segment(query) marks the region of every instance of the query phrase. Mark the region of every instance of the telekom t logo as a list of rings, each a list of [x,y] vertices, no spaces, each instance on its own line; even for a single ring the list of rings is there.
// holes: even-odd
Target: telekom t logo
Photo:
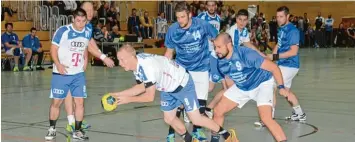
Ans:
[[[74,62],[74,66],[78,66],[78,63],[81,62],[81,56],[83,56],[79,53],[73,53],[72,56],[72,62]]]

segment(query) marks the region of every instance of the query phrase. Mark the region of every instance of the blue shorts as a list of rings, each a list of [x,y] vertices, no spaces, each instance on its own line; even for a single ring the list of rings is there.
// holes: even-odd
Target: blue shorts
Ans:
[[[170,111],[182,105],[183,104],[186,111],[186,112],[190,112],[198,109],[199,107],[199,105],[197,97],[195,90],[195,86],[192,79],[191,75],[189,75],[189,79],[185,87],[182,87],[181,90],[180,90],[176,92],[161,92],[160,96],[161,100],[161,110],[164,111]]]
[[[50,98],[60,99],[64,99],[67,95],[69,90],[70,90],[72,97],[79,98],[85,98],[87,97],[86,88],[86,83],[85,74],[83,73],[79,73],[75,75],[62,75],[55,73],[53,73],[51,84],[51,89]]]

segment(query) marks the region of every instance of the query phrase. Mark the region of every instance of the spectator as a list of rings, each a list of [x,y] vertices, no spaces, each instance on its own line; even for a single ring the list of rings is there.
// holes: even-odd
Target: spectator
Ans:
[[[116,38],[120,38],[121,36],[120,32],[119,34],[119,30],[118,26],[114,26],[112,29],[111,38],[110,42],[111,42]]]
[[[321,30],[322,27],[324,22],[324,18],[321,16],[321,12],[318,12],[318,15],[315,20],[315,28],[316,26],[315,35],[315,46],[317,47],[321,47],[319,46],[323,47],[324,46],[323,42],[324,44],[324,35],[322,31]]]
[[[98,42],[107,42],[111,40],[111,36],[108,31],[106,26],[103,26],[100,31],[95,32],[94,37],[94,39]]]
[[[351,26],[347,29],[347,33],[349,37],[349,41],[348,44],[349,42],[348,46],[354,46],[355,48],[355,27],[354,23],[351,23]]]
[[[306,32],[306,35],[308,44],[307,44],[309,47],[314,46],[316,45],[312,45],[315,43],[315,33],[314,29],[310,23]]]
[[[272,49],[268,44],[269,39],[268,30],[267,24],[265,24],[262,28],[261,36],[260,40],[260,44],[264,47],[263,50],[260,51],[264,52],[268,49],[272,51]]]
[[[198,10],[197,11],[197,15],[198,15],[203,12],[205,12],[205,6],[203,2],[199,4],[201,5],[200,6]]]
[[[277,17],[273,16],[271,21],[269,22],[270,32],[270,41],[274,41],[272,42],[276,41],[277,43],[277,25],[278,27],[277,23],[276,18]]]
[[[20,57],[22,53],[23,50],[26,55],[26,58],[23,70],[25,71],[29,71],[31,69],[28,67],[28,63],[32,55],[32,50],[29,48],[23,49],[23,47],[21,43],[19,41],[17,34],[16,34],[12,32],[13,28],[13,24],[11,23],[7,23],[5,24],[6,32],[2,34],[1,39],[2,44],[4,44],[5,51],[7,55],[9,55],[14,56],[15,66],[13,70],[15,72],[19,71],[19,67],[18,66]]]
[[[1,21],[4,21],[5,19],[5,13],[9,14],[7,15],[11,17],[12,17],[13,13],[16,13],[16,11],[15,11],[10,8],[9,7],[9,6],[2,5],[1,12]]]
[[[142,17],[140,17],[140,22],[142,23],[143,27],[143,37],[144,39],[151,38],[152,36],[153,30],[153,26],[151,18],[149,18],[149,14],[146,10],[144,13],[144,16]]]
[[[129,34],[133,34],[133,33],[137,35],[138,37],[142,37],[140,31],[140,29],[141,27],[139,18],[136,14],[136,10],[134,7],[132,10],[132,14],[128,19],[128,28]]]
[[[38,37],[36,36],[36,32],[37,32],[36,28],[31,28],[30,33],[31,31],[31,33],[25,36],[22,41],[22,44],[25,49],[27,48],[32,50],[32,65],[31,63],[32,68],[36,68],[36,70],[44,70],[44,68],[40,65],[42,65],[43,55],[43,51],[40,45],[40,41]]]
[[[305,25],[304,22],[305,22],[303,18],[304,17],[299,16],[298,25],[298,27],[300,35],[300,46],[303,46],[305,43],[305,37],[304,30],[305,32],[304,25]]]
[[[331,15],[328,15],[328,17],[325,21],[325,31],[326,33],[325,34],[328,48],[329,47],[330,47],[332,43],[330,42],[332,42],[332,38],[333,26],[334,20]]]
[[[107,15],[108,23],[110,26],[112,31],[112,28],[115,26],[117,26],[120,31],[119,21],[117,20],[117,16],[118,12],[117,14],[116,9],[113,5],[108,12]]]
[[[167,20],[165,18],[165,13],[163,12],[162,11],[158,17],[157,18],[157,22],[156,20],[157,26],[157,31],[159,40],[160,39],[165,39],[165,35],[167,31],[168,27]]]
[[[97,11],[98,11],[98,18],[100,19],[101,18],[105,18],[106,22],[108,20],[107,16],[108,17],[107,13],[109,9],[109,4],[107,2],[103,1],[101,6],[100,7]],[[105,22],[104,24],[106,24]]]
[[[339,47],[344,47],[346,44],[347,31],[344,26],[342,22],[341,24],[340,22],[339,27],[336,34],[335,40],[335,44]]]
[[[320,30],[324,22],[324,18],[321,16],[321,12],[318,12],[318,16],[316,17],[315,22],[316,30]]]

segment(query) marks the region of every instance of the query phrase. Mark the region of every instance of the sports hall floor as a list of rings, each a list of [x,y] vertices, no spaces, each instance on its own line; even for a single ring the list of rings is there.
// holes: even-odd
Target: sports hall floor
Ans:
[[[306,48],[300,49],[301,63],[301,68],[293,83],[293,90],[299,98],[302,106],[307,114],[307,122],[303,124],[296,122],[287,122],[282,119],[291,113],[291,109],[283,98],[277,97],[276,117],[291,142],[355,142],[355,136],[355,48],[340,48],[322,49]],[[117,91],[131,86],[135,82],[130,72],[125,72],[120,68],[111,69],[100,67],[90,67],[86,74],[89,97],[85,102],[85,118],[92,126],[88,133],[91,142],[164,142],[168,128],[163,121],[161,112],[159,108],[159,94],[153,103],[139,104],[132,104],[121,106],[115,111],[110,113],[104,113],[100,103],[100,97],[106,92]],[[48,113],[50,102],[48,98],[51,76],[51,70],[47,69],[46,71],[22,72],[1,72],[1,141],[6,142],[23,142],[34,141],[43,142],[47,131],[48,119]],[[227,114],[225,128],[235,128],[241,142],[270,142],[274,141],[267,129],[256,129],[253,124],[258,118],[255,102],[250,102],[244,108],[235,110]],[[67,123],[66,115],[63,110],[57,123],[57,142],[64,142],[68,140],[64,127]],[[181,141],[178,135],[176,140]]]

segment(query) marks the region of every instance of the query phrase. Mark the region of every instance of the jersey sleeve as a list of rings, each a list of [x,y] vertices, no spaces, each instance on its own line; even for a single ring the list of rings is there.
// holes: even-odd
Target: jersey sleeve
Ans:
[[[174,31],[177,31],[174,29],[174,25],[172,25],[168,30],[166,34],[165,41],[165,43],[164,43],[166,47],[172,49],[174,49],[178,46],[174,43],[173,39],[174,33]]]
[[[214,56],[211,53],[210,58],[210,76],[209,74],[210,80],[211,82],[218,83],[224,79],[224,75],[220,72],[218,65],[218,59]]]
[[[5,33],[1,35],[1,42],[4,46],[6,42],[9,42],[9,37],[5,34],[7,33]]]
[[[52,40],[52,44],[53,44],[59,47],[59,45],[62,40],[62,39],[64,32],[68,30],[68,28],[63,26],[64,27],[61,27],[55,32]]]
[[[157,81],[156,77],[154,73],[156,68],[155,68],[151,66],[151,62],[148,61],[150,60],[146,60],[141,62],[138,68],[138,72],[139,80],[140,81],[143,83],[144,83],[145,87],[148,88],[156,83]]]
[[[299,45],[300,37],[299,31],[296,29],[293,30],[292,29],[288,35],[288,37],[287,37],[290,44],[290,46],[295,45]]]
[[[244,47],[245,48],[240,48],[241,51],[242,49],[242,53],[241,53],[243,57],[243,59],[246,65],[250,67],[260,68],[263,62],[264,62],[264,58],[258,53],[254,50],[250,48]]]
[[[29,36],[28,35],[26,36],[22,39],[22,43],[23,47],[32,48],[31,45],[30,41],[29,40]]]
[[[204,27],[204,28],[206,31],[208,39],[215,39],[218,34],[218,32],[216,28],[214,27],[212,26],[214,25],[207,23],[209,22],[204,21],[202,22]]]

